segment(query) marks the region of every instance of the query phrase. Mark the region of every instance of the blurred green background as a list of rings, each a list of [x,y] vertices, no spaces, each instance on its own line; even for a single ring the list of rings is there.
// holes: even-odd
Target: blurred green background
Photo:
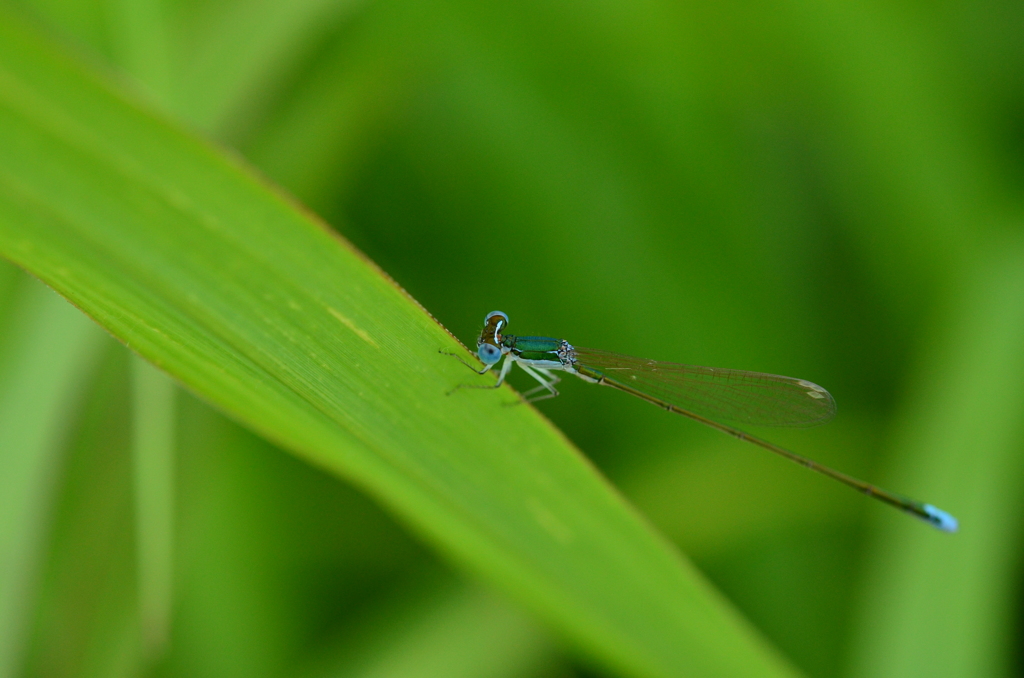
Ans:
[[[826,428],[754,432],[841,469],[941,506],[961,519],[961,534],[944,535],[770,455],[608,389],[566,382],[561,398],[538,405],[794,664],[810,676],[1024,676],[1024,491],[1024,4],[991,0],[972,3],[811,3],[543,2],[495,3],[407,0],[20,0],[14,6],[90,64],[109,71],[157,109],[235,150],[337,228],[468,345],[491,309],[509,313],[512,333],[562,335],[577,344],[659,359],[795,375],[825,385],[836,397],[840,414]],[[602,676],[514,605],[461,576],[356,491],[238,427],[146,366],[43,286],[5,264],[0,274],[0,592],[0,676]]]

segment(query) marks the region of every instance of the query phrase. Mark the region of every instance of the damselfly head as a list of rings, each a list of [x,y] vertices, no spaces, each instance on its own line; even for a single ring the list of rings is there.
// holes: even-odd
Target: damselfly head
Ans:
[[[502,328],[508,324],[508,316],[500,311],[495,311],[488,314],[485,319],[485,324],[478,339],[478,355],[482,362],[489,365],[499,361],[503,353],[500,347]]]
[[[501,325],[508,324],[508,316],[504,312],[498,311],[494,311],[485,316],[485,326],[491,325],[493,319],[498,319],[501,321]]]

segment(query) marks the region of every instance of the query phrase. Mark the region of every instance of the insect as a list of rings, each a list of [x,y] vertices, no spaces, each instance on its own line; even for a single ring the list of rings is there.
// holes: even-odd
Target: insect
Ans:
[[[835,401],[824,388],[806,380],[748,371],[702,367],[637,358],[610,352],[574,346],[564,339],[536,336],[519,336],[503,333],[509,321],[505,313],[496,310],[486,316],[485,323],[477,342],[477,355],[485,366],[478,370],[456,354],[450,353],[478,374],[483,375],[503,361],[494,385],[459,385],[452,392],[461,388],[499,388],[515,363],[540,384],[522,395],[532,402],[558,396],[559,372],[567,372],[591,383],[609,386],[763,448],[921,519],[945,532],[957,532],[959,522],[950,514],[933,506],[888,491],[838,471],[721,422],[725,421],[754,426],[810,426],[827,422],[835,415]]]

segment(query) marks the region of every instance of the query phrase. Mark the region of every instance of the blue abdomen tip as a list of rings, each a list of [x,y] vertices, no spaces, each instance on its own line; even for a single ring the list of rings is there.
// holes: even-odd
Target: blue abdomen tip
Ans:
[[[929,504],[925,504],[923,507],[925,511],[929,516],[931,524],[943,531],[952,533],[958,531],[958,523],[957,519],[948,513]]]

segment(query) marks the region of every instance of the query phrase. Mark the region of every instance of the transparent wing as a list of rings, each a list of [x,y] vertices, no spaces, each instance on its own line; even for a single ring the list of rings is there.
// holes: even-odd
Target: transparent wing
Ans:
[[[723,420],[755,426],[805,427],[825,423],[835,415],[835,401],[825,389],[808,381],[782,376],[745,371],[694,366],[643,359],[592,349],[575,347],[576,363],[599,372],[609,380],[613,380],[665,402],[715,420]]]

